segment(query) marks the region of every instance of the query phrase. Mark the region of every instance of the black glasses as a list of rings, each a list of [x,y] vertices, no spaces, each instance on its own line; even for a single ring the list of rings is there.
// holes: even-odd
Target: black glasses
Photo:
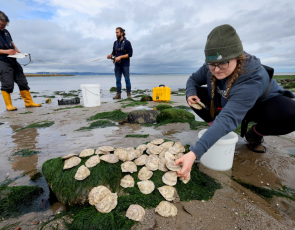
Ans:
[[[231,60],[228,61],[224,62],[223,62],[216,65],[208,63],[206,63],[206,67],[210,70],[215,70],[216,66],[217,67],[220,69],[225,69],[229,67],[229,64]]]

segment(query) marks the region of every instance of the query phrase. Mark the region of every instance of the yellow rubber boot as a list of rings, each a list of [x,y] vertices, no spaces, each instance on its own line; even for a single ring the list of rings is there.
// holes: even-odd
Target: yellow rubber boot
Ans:
[[[30,92],[27,90],[22,90],[24,91],[20,91],[20,93],[22,97],[25,102],[25,106],[28,107],[41,107],[41,104],[37,104],[33,102]]]
[[[5,102],[7,111],[14,111],[18,109],[12,105],[12,103],[10,93],[5,92],[7,91],[2,91],[2,95]]]

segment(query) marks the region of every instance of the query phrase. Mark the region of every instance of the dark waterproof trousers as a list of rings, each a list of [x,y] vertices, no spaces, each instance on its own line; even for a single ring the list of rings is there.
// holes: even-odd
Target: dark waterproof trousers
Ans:
[[[263,135],[284,135],[289,133],[295,131],[295,101],[286,96],[280,95],[271,98],[256,105],[247,112],[246,117],[247,121],[252,121],[257,123],[255,127],[257,132]],[[200,117],[207,122],[211,122],[213,120],[210,115],[210,100],[207,89],[206,87],[201,87],[198,91],[197,95],[200,99],[206,106],[206,109],[197,110],[192,108],[195,113]]]
[[[1,91],[5,91],[8,93],[12,93],[14,88],[14,82],[17,83],[20,91],[25,90],[30,90],[27,80],[23,72],[23,68],[21,66],[17,61],[13,59],[14,60],[8,61],[10,62],[0,60],[0,75],[1,87]]]
[[[122,91],[121,92],[122,87],[121,82],[122,74],[123,74],[125,79],[126,87],[127,92],[131,92],[131,85],[130,78],[129,67],[117,66],[115,66],[115,73],[116,81],[117,93],[121,93]]]

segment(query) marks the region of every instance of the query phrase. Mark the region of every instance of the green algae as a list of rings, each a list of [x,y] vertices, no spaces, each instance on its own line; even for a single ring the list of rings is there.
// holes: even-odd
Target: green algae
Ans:
[[[91,117],[87,119],[87,121],[91,121],[99,119],[108,119],[114,121],[119,121],[127,117],[128,115],[128,113],[125,113],[120,110],[115,110],[113,111],[97,113],[96,115],[92,116]]]
[[[43,176],[41,172],[38,172],[36,173],[32,176],[30,180],[34,182],[36,182]]]
[[[16,228],[21,222],[22,221],[17,222],[12,224],[6,225],[0,229],[1,230],[11,230]]]
[[[53,110],[56,111],[64,110],[71,109],[79,108],[83,108],[85,107],[81,105],[77,105],[79,106],[67,107],[55,109]]]
[[[21,114],[29,114],[34,112],[28,111],[23,113],[18,113]]]
[[[128,104],[123,105],[121,106],[122,108],[131,107],[143,105],[147,105],[149,103],[147,102],[138,101],[134,101]]]
[[[140,100],[141,102],[152,101],[153,101],[152,97],[149,95],[143,95]]]
[[[43,188],[36,186],[16,186],[12,187],[4,186],[0,186],[0,218],[7,218],[19,216],[21,214],[20,207],[27,205],[28,205],[38,196],[43,192]]]
[[[131,135],[127,135],[124,137],[129,138],[127,137],[136,138],[146,138],[150,135],[148,134],[129,134]]]
[[[18,155],[26,157],[27,156],[35,155],[41,153],[41,151],[38,151],[26,149],[21,149],[23,150],[20,150],[16,152],[13,154],[11,155],[13,156]]]
[[[164,109],[157,117],[157,122],[164,122],[168,120],[177,120],[185,122],[186,121],[191,121],[195,120],[195,116],[191,113],[187,112],[186,110],[170,108],[171,109]]]
[[[103,128],[112,126],[116,126],[116,124],[112,122],[111,122],[108,120],[99,120],[94,122],[93,122],[87,127],[82,127],[74,131],[76,131],[89,130],[99,128]]]
[[[33,123],[29,125],[19,129],[15,130],[16,132],[19,131],[30,128],[44,128],[52,126],[54,123],[54,121],[42,121],[34,123]]]
[[[156,109],[160,111],[164,111],[162,110],[167,109],[174,108],[170,105],[162,104],[161,106],[161,104],[157,106]]]
[[[178,105],[180,106],[175,106],[172,108],[178,109],[191,110],[192,110],[191,107],[183,105]]]
[[[111,87],[110,90],[110,92],[117,92],[117,88],[115,87]]]

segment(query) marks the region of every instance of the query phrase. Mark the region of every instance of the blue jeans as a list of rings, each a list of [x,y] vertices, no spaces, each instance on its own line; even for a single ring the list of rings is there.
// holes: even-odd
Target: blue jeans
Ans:
[[[126,86],[127,92],[131,92],[131,84],[130,80],[129,67],[121,67],[123,66],[117,67],[116,65],[115,69],[116,85],[117,89],[117,93],[121,93],[122,92],[121,89],[122,89],[121,82],[122,74],[124,75]]]

